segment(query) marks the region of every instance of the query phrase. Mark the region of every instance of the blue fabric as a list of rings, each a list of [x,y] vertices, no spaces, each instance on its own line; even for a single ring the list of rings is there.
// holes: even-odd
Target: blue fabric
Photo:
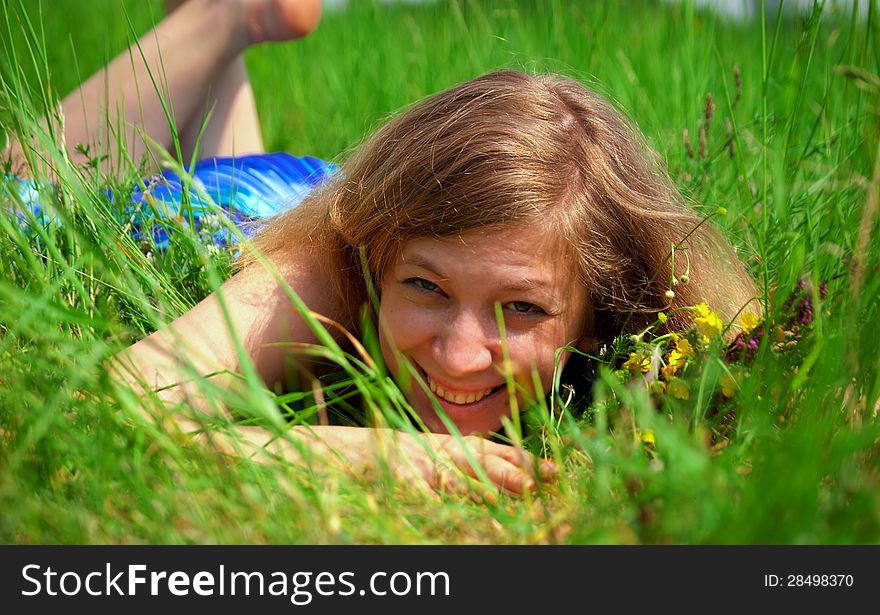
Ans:
[[[13,176],[7,176],[7,179],[12,180],[17,188],[18,197],[24,205],[29,206],[36,219],[45,223],[56,220],[52,206],[46,207],[40,192],[40,187],[34,180],[28,179],[23,179]],[[17,212],[19,220],[19,224],[27,224],[27,217],[21,212]]]
[[[208,158],[187,169],[192,178],[188,204],[184,204],[185,185],[174,171],[167,171],[143,181],[144,186],[136,186],[130,194],[130,206],[126,208],[126,218],[133,222],[133,234],[136,240],[152,234],[157,248],[166,249],[169,239],[167,226],[156,224],[157,219],[183,216],[200,234],[206,226],[216,245],[223,247],[236,240],[227,228],[208,217],[220,212],[211,204],[212,200],[246,236],[251,236],[259,227],[259,221],[296,206],[318,185],[331,176],[338,169],[335,165],[310,156],[297,157],[286,153],[271,153],[232,157]],[[18,188],[19,196],[25,205],[29,205],[38,220],[44,223],[54,220],[51,206],[46,207],[34,181],[15,178]],[[203,199],[205,193],[211,201]]]

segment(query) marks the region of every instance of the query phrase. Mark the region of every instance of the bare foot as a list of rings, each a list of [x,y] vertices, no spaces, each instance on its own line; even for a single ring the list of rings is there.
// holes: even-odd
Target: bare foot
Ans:
[[[251,43],[292,40],[306,36],[316,28],[321,18],[322,0],[241,0],[246,4],[248,33]]]
[[[304,37],[316,28],[321,19],[322,0],[232,0],[243,6],[249,44],[274,41],[285,41]],[[166,13],[170,14],[188,0],[165,0]]]

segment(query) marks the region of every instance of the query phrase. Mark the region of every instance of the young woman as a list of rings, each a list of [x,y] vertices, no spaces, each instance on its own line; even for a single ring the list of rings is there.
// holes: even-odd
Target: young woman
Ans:
[[[396,454],[383,460],[395,473],[447,489],[457,481],[435,457],[438,451],[463,472],[475,476],[474,459],[498,487],[516,494],[533,487],[538,474],[553,473],[552,463],[540,463],[518,449],[485,439],[529,399],[550,391],[554,369],[567,363],[566,345],[587,349],[622,332],[640,330],[662,310],[673,311],[667,327],[687,326],[686,312],[674,308],[705,301],[728,320],[754,299],[754,287],[730,248],[686,207],[639,136],[607,101],[577,82],[557,76],[501,71],[479,77],[415,104],[368,139],[332,177],[297,206],[273,219],[256,239],[256,246],[271,264],[245,253],[240,272],[189,312],[124,352],[116,369],[121,379],[163,392],[169,403],[197,399],[198,386],[184,383],[190,373],[236,372],[242,367],[230,330],[235,330],[261,379],[271,388],[291,387],[321,371],[306,355],[284,349],[320,341],[308,323],[292,306],[283,284],[292,288],[308,309],[358,332],[362,307],[369,302],[366,279],[376,282],[381,353],[427,431],[422,435],[379,429],[332,426],[297,427],[280,443],[258,428],[240,427],[240,435],[281,455],[302,456],[296,441],[315,451],[332,451],[348,466],[367,469],[377,463],[376,455],[393,439]],[[245,0],[213,3],[190,0],[141,40],[149,65],[158,55],[200,58],[166,69],[173,109],[190,129],[208,91],[218,98],[209,138],[202,143],[207,156],[261,150],[252,99],[238,54],[250,43],[303,36],[318,24],[318,0]],[[141,63],[132,78],[124,58],[84,85],[81,99],[101,100],[104,82],[124,100],[143,79]],[[167,146],[169,134],[156,109],[147,105],[140,128]],[[668,296],[670,276],[684,273],[681,257],[672,272],[670,251],[687,251],[691,279]],[[207,13],[213,22],[209,44],[193,46]],[[68,126],[68,144],[89,139],[87,129]],[[512,399],[504,384],[511,372],[520,392]],[[63,109],[70,122],[80,106]]]

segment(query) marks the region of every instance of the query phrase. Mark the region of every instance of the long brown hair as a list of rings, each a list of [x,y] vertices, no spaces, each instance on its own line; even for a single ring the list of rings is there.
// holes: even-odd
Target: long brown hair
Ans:
[[[543,225],[555,232],[590,293],[589,336],[604,339],[639,329],[657,317],[655,313],[705,301],[728,320],[755,297],[755,287],[729,245],[684,203],[641,136],[608,101],[576,81],[553,75],[534,76],[514,71],[501,71],[481,76],[417,103],[370,136],[342,166],[340,173],[321,190],[268,225],[256,242],[258,248],[278,259],[292,246],[308,242],[327,255],[329,271],[352,316],[367,299],[365,273],[378,282],[407,240],[418,237],[447,237],[477,229],[516,223]],[[672,299],[668,298],[673,246],[677,280],[689,262],[689,282],[676,286]],[[668,328],[680,328],[690,324],[687,310],[669,319]],[[362,270],[362,249],[368,271]]]

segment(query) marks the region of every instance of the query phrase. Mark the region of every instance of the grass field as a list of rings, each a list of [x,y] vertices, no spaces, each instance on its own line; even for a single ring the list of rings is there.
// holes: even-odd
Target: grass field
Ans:
[[[689,372],[690,398],[663,398],[659,412],[643,389],[623,385],[610,370],[602,370],[591,409],[537,430],[564,470],[556,483],[527,498],[476,502],[459,495],[433,499],[390,479],[369,482],[338,473],[314,473],[286,463],[266,464],[231,459],[187,443],[178,433],[139,420],[141,406],[158,405],[113,387],[102,361],[192,306],[230,273],[230,255],[209,253],[197,237],[180,231],[165,254],[152,254],[126,237],[99,183],[55,156],[61,225],[19,225],[11,212],[0,223],[0,542],[13,543],[880,543],[880,423],[873,408],[880,397],[880,243],[877,239],[880,184],[880,29],[875,1],[866,14],[821,3],[803,16],[738,23],[723,20],[689,3],[453,0],[423,5],[389,5],[353,0],[346,12],[327,12],[317,33],[300,42],[252,48],[246,56],[269,149],[339,160],[388,116],[419,98],[501,66],[559,72],[584,81],[616,102],[644,132],[681,191],[706,215],[729,237],[757,281],[772,323],[783,317],[784,303],[800,279],[827,283],[827,297],[812,296],[814,319],[790,351],[777,351],[767,336],[720,415],[712,409],[722,387],[723,362],[712,354]],[[160,2],[91,0],[87,14],[79,0],[0,0],[0,120],[3,134],[29,127],[55,102],[151,27],[161,15]],[[315,420],[311,394],[278,399],[252,382],[237,404],[256,421],[277,426],[275,408],[299,410],[303,420]],[[377,398],[394,397],[379,374],[358,374],[359,386],[374,388]],[[134,165],[105,182],[118,191],[139,177]],[[16,205],[0,193],[4,211]],[[541,437],[528,442],[540,451]]]

